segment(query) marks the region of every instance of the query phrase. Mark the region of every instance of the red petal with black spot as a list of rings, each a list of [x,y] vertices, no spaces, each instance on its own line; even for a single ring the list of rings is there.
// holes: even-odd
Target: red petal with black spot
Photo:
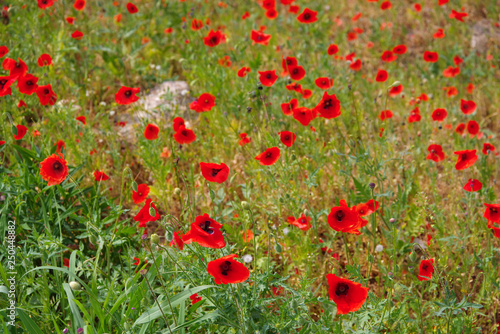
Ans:
[[[45,181],[48,181],[48,186],[59,184],[65,180],[68,174],[68,169],[67,164],[62,155],[53,154],[48,157],[43,161],[41,163],[40,174]]]
[[[151,199],[147,199],[145,204],[143,207],[134,218],[134,220],[139,222],[140,223],[138,227],[146,227],[146,223],[151,221],[155,221],[160,219],[160,215],[154,203],[152,204],[151,204],[152,200]],[[155,216],[151,216],[149,212],[150,212],[150,207],[152,206],[155,212],[156,212]]]
[[[419,281],[426,281],[431,279],[434,271],[434,263],[435,263],[434,259],[429,259],[431,260],[422,260],[420,264],[419,272],[419,276],[418,277]]]
[[[174,135],[174,138],[178,144],[188,144],[196,140],[196,136],[192,130],[190,129],[186,129],[184,125],[181,125]]]
[[[149,195],[150,189],[148,185],[146,184],[139,184],[137,187],[137,191],[132,190],[132,198],[135,204],[139,204],[145,201],[148,195]]]
[[[189,244],[193,242],[197,242],[200,246],[209,248],[213,248],[217,249],[225,247],[225,243],[224,238],[220,229],[222,225],[211,218],[206,213],[202,216],[197,216],[195,222],[191,224],[191,229],[182,237],[183,243]]]
[[[154,140],[158,138],[159,131],[159,127],[157,125],[153,124],[148,124],[145,129],[144,133],[144,137],[148,140]]]
[[[341,106],[340,101],[336,98],[335,94],[330,95],[325,91],[322,99],[318,104],[313,110],[317,113],[322,117],[329,119],[335,118],[341,115]]]
[[[18,78],[18,88],[20,93],[28,95],[32,95],[36,90],[38,88],[37,81],[38,83],[38,78],[30,74],[27,74],[23,76]]]
[[[220,184],[226,181],[228,177],[229,173],[229,169],[227,165],[223,163],[219,164],[211,163],[200,162],[200,166],[201,172],[203,176],[207,181],[211,182],[215,182]]]
[[[295,141],[296,137],[295,133],[288,131],[281,131],[283,132],[279,132],[281,142],[286,146],[289,147],[291,147]]]
[[[231,254],[209,262],[207,268],[207,272],[214,277],[216,284],[220,284],[239,283],[243,282],[247,280],[250,274],[248,269],[241,263],[234,260],[234,258],[239,257],[235,254]]]
[[[369,289],[364,287],[360,284],[341,277],[339,277],[333,274],[327,274],[328,285],[329,289],[329,298],[336,303],[337,309],[337,314],[347,314],[350,312],[354,312],[360,309],[367,299]]]
[[[455,167],[458,170],[463,170],[468,168],[472,166],[477,161],[478,157],[476,153],[476,150],[465,150],[461,151],[457,151],[453,153],[459,156],[456,164]]]
[[[333,230],[340,232],[356,234],[359,233],[358,229],[362,226],[362,222],[358,213],[355,209],[349,208],[345,200],[339,200],[340,206],[331,208],[331,211],[327,218],[328,223]]]
[[[469,179],[467,183],[464,185],[463,189],[469,192],[474,192],[478,191],[483,188],[481,187],[483,186],[481,182],[479,180],[473,179]]]
[[[272,147],[267,149],[263,152],[255,157],[256,161],[257,159],[261,165],[265,165],[267,166],[272,165],[277,162],[280,156],[280,149],[277,147]]]
[[[483,203],[486,207],[485,213],[484,213],[483,217],[487,219],[489,221],[497,223],[500,223],[500,204],[489,204]]]
[[[135,102],[139,100],[139,96],[134,95],[140,92],[140,88],[134,88],[122,86],[119,91],[115,94],[115,102],[121,105],[127,105]]]
[[[260,75],[259,79],[262,85],[269,87],[270,87],[275,83],[278,78],[278,77],[275,72],[275,70],[271,70],[273,71],[258,71],[258,72]]]

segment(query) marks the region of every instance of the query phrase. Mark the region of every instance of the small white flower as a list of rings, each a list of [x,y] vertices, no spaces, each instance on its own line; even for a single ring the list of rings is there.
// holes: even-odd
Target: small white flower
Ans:
[[[383,246],[379,244],[379,245],[376,246],[375,251],[378,252],[382,252],[384,248]]]
[[[115,115],[115,111],[111,110],[109,112],[110,116],[111,116]]]
[[[185,89],[181,91],[181,95],[185,96],[186,95],[190,92],[189,91]]]
[[[153,69],[155,68],[155,65],[154,64],[150,64],[150,68]]]
[[[161,66],[160,65],[156,65],[156,69],[157,71],[161,70]]]
[[[106,106],[106,102],[102,101],[100,103],[101,106]]]
[[[289,232],[289,228],[287,227],[286,226],[283,230],[284,235],[287,235]]]
[[[242,258],[245,263],[249,263],[252,262],[253,258],[252,255],[248,254],[247,254],[242,257]]]

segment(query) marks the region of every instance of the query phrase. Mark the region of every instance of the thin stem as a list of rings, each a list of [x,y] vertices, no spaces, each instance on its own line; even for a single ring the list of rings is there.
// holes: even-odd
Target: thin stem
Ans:
[[[143,276],[145,280],[146,281],[150,291],[163,317],[168,328],[170,333],[173,334],[167,319],[157,299],[147,278],[145,274]],[[175,315],[174,318],[175,320]]]

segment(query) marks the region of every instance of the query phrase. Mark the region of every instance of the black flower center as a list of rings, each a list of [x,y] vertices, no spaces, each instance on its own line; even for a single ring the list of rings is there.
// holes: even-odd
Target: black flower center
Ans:
[[[45,88],[47,89],[44,89],[44,94],[48,95],[50,93],[49,89]]]
[[[498,211],[496,208],[492,208],[490,207],[489,209],[491,214],[495,214],[499,212]]]
[[[7,80],[6,79],[2,79],[1,81],[0,79],[0,85],[2,88],[3,90],[3,87],[7,84]]]
[[[130,90],[126,90],[128,91],[125,91],[124,95],[127,97],[130,97],[132,95],[132,91]]]
[[[228,271],[231,271],[231,262],[226,260],[224,263],[220,265],[221,273],[222,275],[226,276],[228,275]]]
[[[333,106],[332,100],[330,99],[326,100],[325,100],[323,104],[324,109],[327,109]]]
[[[210,228],[211,222],[210,220],[206,220],[200,224],[201,229],[210,234],[213,234],[214,232],[214,230]]]
[[[212,175],[213,177],[217,176],[217,174],[223,169],[221,168],[222,169],[217,169],[213,168],[212,171]]]
[[[341,210],[340,210],[336,212],[335,216],[339,222],[341,222],[345,216],[345,213]]]
[[[349,290],[349,286],[347,284],[343,283],[339,283],[336,288],[335,293],[338,296],[345,295],[343,296],[347,295],[347,294]]]
[[[311,17],[312,16],[308,13],[306,13],[305,15],[304,13],[304,18],[305,20],[309,20]]]
[[[58,161],[56,161],[55,163],[54,161],[53,168],[53,169],[57,171],[62,168],[62,164]]]

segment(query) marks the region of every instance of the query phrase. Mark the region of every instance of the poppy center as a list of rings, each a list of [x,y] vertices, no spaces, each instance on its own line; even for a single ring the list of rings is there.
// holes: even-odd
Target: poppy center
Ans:
[[[338,210],[340,211],[337,211],[335,215],[338,221],[341,222],[345,216],[345,214],[342,210]]]
[[[57,171],[61,169],[62,168],[62,164],[58,161],[56,161],[55,163],[54,161],[53,168],[53,169]]]
[[[220,265],[221,273],[222,275],[227,276],[229,271],[231,271],[231,262],[226,260],[223,264]]]
[[[211,222],[210,220],[205,220],[207,221],[202,222],[200,226],[201,228],[201,229],[210,234],[213,234],[214,232],[214,230],[210,228]]]
[[[310,14],[306,13],[305,15],[304,13],[304,18],[305,20],[309,20],[311,18]]]
[[[7,81],[6,79],[2,79],[1,81],[0,79],[0,86],[2,86],[2,88],[6,85]]]
[[[26,83],[26,85],[31,86],[35,84],[30,80],[29,79]]]
[[[325,100],[324,103],[324,109],[327,109],[333,106],[332,101],[331,99],[327,99],[329,100]]]
[[[218,37],[214,36],[209,40],[214,44],[217,44],[218,40]]]
[[[267,79],[271,79],[271,74],[267,74],[266,77]]]
[[[50,93],[49,89],[45,88],[47,89],[44,89],[44,94],[48,95]]]
[[[337,285],[335,292],[336,295],[338,296],[345,295],[343,296],[347,295],[348,291],[349,291],[349,287],[348,285],[344,283],[341,283]]]
[[[495,214],[499,212],[498,211],[496,208],[492,208],[490,207],[489,209],[491,214]]]
[[[214,169],[216,168],[212,169],[212,175],[213,177],[217,176],[217,175],[222,169],[223,168],[219,169]]]
[[[132,95],[132,91],[131,90],[127,90],[124,94],[126,97],[130,97]]]

